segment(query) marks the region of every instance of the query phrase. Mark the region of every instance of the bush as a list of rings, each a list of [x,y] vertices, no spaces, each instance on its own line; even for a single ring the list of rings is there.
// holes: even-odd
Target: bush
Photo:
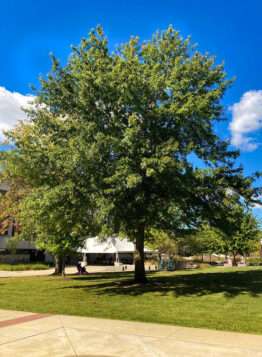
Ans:
[[[206,263],[200,263],[199,265],[198,263],[198,268],[201,269],[203,269],[210,268],[210,264]]]
[[[251,258],[247,258],[247,264],[251,266],[258,266],[262,265],[262,259],[259,257],[249,257]]]

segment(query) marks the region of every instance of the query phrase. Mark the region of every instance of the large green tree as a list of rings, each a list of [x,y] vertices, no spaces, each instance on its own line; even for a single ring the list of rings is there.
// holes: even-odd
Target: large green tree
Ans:
[[[217,65],[214,58],[196,51],[188,39],[184,39],[170,26],[166,31],[156,33],[151,40],[142,43],[138,38],[133,38],[112,52],[101,28],[92,31],[78,46],[73,48],[67,64],[62,67],[54,57],[52,69],[47,79],[42,79],[37,101],[39,105],[29,113],[36,134],[28,134],[26,145],[18,130],[10,135],[16,146],[16,158],[20,174],[27,176],[34,185],[46,185],[50,188],[68,181],[72,182],[85,204],[91,193],[95,195],[96,215],[102,234],[122,232],[135,242],[135,281],[146,282],[144,263],[144,243],[151,228],[165,231],[180,232],[198,227],[204,218],[215,224],[221,222],[220,213],[229,187],[249,201],[256,193],[251,187],[253,177],[243,178],[242,168],[235,168],[234,163],[237,153],[228,149],[228,144],[217,136],[213,127],[213,122],[221,120],[224,111],[220,101],[229,84],[222,65]],[[192,162],[194,155],[203,162],[203,169],[197,168]]]

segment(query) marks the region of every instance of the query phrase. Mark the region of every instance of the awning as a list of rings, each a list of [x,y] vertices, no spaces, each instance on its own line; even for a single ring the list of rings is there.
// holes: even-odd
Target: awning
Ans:
[[[80,248],[79,251],[83,253],[90,254],[90,253],[97,254],[102,254],[129,253],[134,253],[135,249],[135,247],[134,243],[125,238],[122,239],[118,237],[109,237],[105,238],[93,237],[91,238],[87,238],[84,242],[83,248]],[[153,252],[149,249],[145,248],[144,251],[147,252]]]

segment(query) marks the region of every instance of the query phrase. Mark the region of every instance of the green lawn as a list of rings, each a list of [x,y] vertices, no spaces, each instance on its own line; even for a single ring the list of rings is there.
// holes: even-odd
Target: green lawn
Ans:
[[[22,263],[12,264],[0,263],[0,271],[18,271],[37,270],[46,270],[50,268],[50,265],[42,263]]]
[[[13,309],[37,312],[45,312],[130,320],[146,321],[216,329],[238,331],[262,334],[262,268],[213,268],[204,270],[157,273],[150,275],[150,283],[144,287],[132,284],[132,277],[129,273],[109,274],[96,274],[79,277],[70,276],[65,278],[49,277],[0,279],[0,309]]]

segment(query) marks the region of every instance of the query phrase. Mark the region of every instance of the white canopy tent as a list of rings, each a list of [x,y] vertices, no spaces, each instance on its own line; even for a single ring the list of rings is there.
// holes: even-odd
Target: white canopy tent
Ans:
[[[84,260],[87,261],[87,255],[108,255],[113,256],[116,263],[120,263],[119,255],[127,254],[131,254],[133,255],[135,251],[135,247],[134,243],[125,238],[122,239],[118,237],[109,237],[105,238],[94,237],[88,238],[84,241],[83,247],[78,250],[84,255]],[[144,248],[145,253],[153,253],[153,251],[147,248]]]

